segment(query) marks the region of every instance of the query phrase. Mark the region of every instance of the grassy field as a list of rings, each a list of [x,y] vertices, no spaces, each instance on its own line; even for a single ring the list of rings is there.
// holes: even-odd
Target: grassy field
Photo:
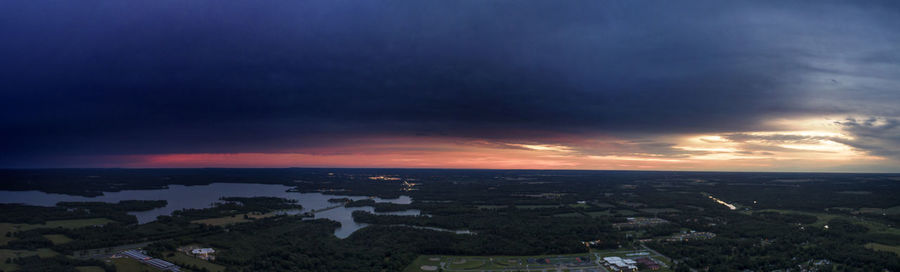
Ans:
[[[605,210],[607,211],[597,211],[587,212],[586,214],[592,217],[601,217],[612,216],[612,215],[609,210]]]
[[[77,228],[98,225],[103,225],[114,221],[104,218],[92,218],[88,219],[82,219],[64,220],[48,221],[44,224],[29,224],[7,223],[0,223],[0,246],[5,245],[10,241],[16,238],[13,237],[6,237],[6,233],[12,232],[25,231],[38,228],[55,228],[59,227],[68,228]]]
[[[638,214],[638,213],[632,210],[620,209],[619,210],[615,210],[616,212],[617,213],[612,215],[620,215],[627,216],[634,215]]]
[[[240,214],[232,216],[220,217],[216,218],[212,218],[190,221],[193,223],[217,226],[227,225],[240,223],[249,222],[253,219],[258,219],[276,216],[278,214],[274,213],[258,214],[249,213],[245,214]],[[250,219],[245,218],[245,215],[250,218]]]
[[[80,266],[75,268],[80,272],[105,272],[105,271],[102,267],[94,266]]]
[[[580,204],[569,204],[569,207],[578,208],[586,208],[591,207],[587,204],[582,204],[578,203]]]
[[[896,206],[889,208],[885,210],[886,213],[892,215],[896,214],[900,214],[900,206]]]
[[[408,266],[402,271],[407,272],[431,271],[438,271],[436,270],[425,270],[422,268],[433,267],[440,267],[440,262],[441,258],[437,256],[429,256],[421,255],[416,259]]]
[[[883,214],[890,215],[895,215],[900,214],[900,206],[895,206],[888,208],[861,208],[857,209],[845,207],[832,207],[825,210],[830,211],[840,211],[849,213],[853,213],[872,214],[879,215]]]
[[[617,206],[608,203],[602,202],[595,202],[591,204],[597,207],[606,208],[613,208]]]
[[[64,235],[58,234],[49,234],[45,235],[42,235],[49,240],[55,245],[64,244],[72,241],[72,239]]]
[[[205,268],[210,271],[217,272],[221,272],[225,270],[225,266],[213,263],[178,252],[174,252],[174,256],[168,257],[163,258],[163,259],[173,263],[179,264],[192,265],[202,268]],[[168,256],[170,252],[165,252],[163,256]]]
[[[893,246],[875,243],[869,243],[864,246],[867,248],[872,249],[878,251],[883,251],[892,252],[899,256],[900,256],[900,246]]]
[[[56,220],[52,221],[48,221],[43,224],[29,224],[7,223],[0,223],[0,232],[18,231],[22,231],[40,228],[55,228],[59,227],[68,228],[77,228],[98,225],[102,225],[113,222],[112,220],[104,218],[90,218],[88,219]]]
[[[26,250],[20,250],[0,249],[0,266],[0,270],[5,271],[11,271],[15,270],[19,267],[14,264],[8,264],[4,261],[9,258],[21,257],[25,257],[37,255],[41,257],[50,257],[58,255],[58,253],[50,249],[44,248],[32,251]]]
[[[15,231],[17,230],[13,227],[17,224],[5,223],[0,223],[0,246],[5,245],[10,241],[16,238],[11,237],[7,237],[5,233],[10,233]]]
[[[128,258],[116,258],[111,260],[115,266],[117,271],[152,272],[159,271],[134,259]]]
[[[104,224],[115,222],[115,221],[109,219],[103,218],[90,218],[88,219],[59,220],[52,221],[48,221],[42,225],[36,225],[42,228],[54,228],[58,227],[67,228],[78,228],[91,226],[98,225],[106,225]]]
[[[861,213],[880,214],[895,215],[900,214],[900,206],[896,206],[884,209],[880,208],[860,208],[859,211]]]

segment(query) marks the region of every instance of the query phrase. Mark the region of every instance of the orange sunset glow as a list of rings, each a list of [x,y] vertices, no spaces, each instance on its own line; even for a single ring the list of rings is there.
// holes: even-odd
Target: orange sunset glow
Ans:
[[[806,123],[798,128],[828,128],[818,130],[740,132],[702,135],[677,135],[655,138],[650,142],[665,142],[671,145],[662,149],[647,150],[642,142],[622,139],[600,138],[596,139],[572,138],[555,139],[548,143],[530,142],[524,143],[439,137],[382,137],[355,140],[349,143],[285,152],[257,153],[206,153],[138,155],[121,157],[128,167],[352,167],[379,168],[457,168],[480,169],[602,169],[625,170],[784,170],[797,169],[841,171],[841,167],[870,164],[891,164],[891,159],[870,154],[842,142],[855,140],[825,122],[819,122],[820,127]]]

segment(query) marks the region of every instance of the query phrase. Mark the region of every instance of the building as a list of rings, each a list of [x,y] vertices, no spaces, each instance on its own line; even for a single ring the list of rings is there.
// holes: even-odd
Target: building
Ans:
[[[129,250],[121,252],[121,254],[134,259],[141,261],[149,260],[153,258],[149,256],[148,256],[137,250]]]
[[[612,271],[624,272],[629,271],[634,272],[638,270],[636,265],[636,261],[629,259],[624,259],[620,257],[613,256],[611,257],[603,257],[603,263]]]
[[[164,260],[158,259],[153,258],[149,256],[138,250],[128,250],[120,253],[123,255],[137,260],[143,263],[164,271],[172,271],[176,272],[180,271],[180,267]]]
[[[191,253],[197,255],[207,255],[213,253],[215,253],[215,250],[211,248],[199,248],[191,250]]]

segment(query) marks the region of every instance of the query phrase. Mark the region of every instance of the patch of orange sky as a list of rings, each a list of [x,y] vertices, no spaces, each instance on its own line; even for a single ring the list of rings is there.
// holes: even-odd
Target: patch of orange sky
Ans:
[[[359,167],[386,168],[456,168],[479,169],[598,169],[621,170],[702,170],[743,171],[813,171],[851,165],[860,165],[886,160],[828,139],[800,144],[769,143],[764,141],[738,142],[727,140],[722,134],[659,136],[651,141],[673,144],[674,153],[655,154],[648,153],[626,139],[561,137],[543,142],[504,142],[487,140],[438,137],[385,137],[365,138],[326,146],[277,152],[245,153],[213,153],[133,155],[121,160],[125,167]],[[826,121],[823,127],[807,122],[792,127],[804,130],[741,132],[745,134],[762,135],[780,134],[787,135],[822,135],[832,137],[850,137],[841,134]]]

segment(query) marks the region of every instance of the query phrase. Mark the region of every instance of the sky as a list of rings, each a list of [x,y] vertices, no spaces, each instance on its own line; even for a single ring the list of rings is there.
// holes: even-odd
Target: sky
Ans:
[[[0,3],[0,168],[94,167],[336,167],[769,171],[900,172],[900,5],[895,1],[409,1],[75,1],[11,0]]]

